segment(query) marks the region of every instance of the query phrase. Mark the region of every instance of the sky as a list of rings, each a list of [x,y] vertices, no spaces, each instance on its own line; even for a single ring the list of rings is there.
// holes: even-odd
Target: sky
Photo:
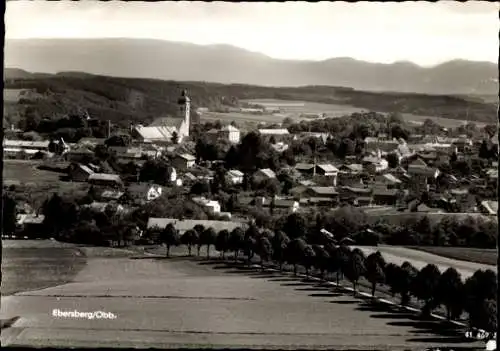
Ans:
[[[453,59],[498,62],[499,4],[480,1],[462,3],[450,1],[442,1],[438,3],[418,2],[389,3],[303,2],[269,3],[191,2],[115,2],[83,1],[73,2],[23,1],[8,1],[5,15],[6,39],[31,38],[145,38],[187,42],[204,45],[211,44],[229,44],[280,59],[321,60],[337,57],[350,57],[371,62],[390,63],[397,61],[410,61],[423,66],[431,66]]]

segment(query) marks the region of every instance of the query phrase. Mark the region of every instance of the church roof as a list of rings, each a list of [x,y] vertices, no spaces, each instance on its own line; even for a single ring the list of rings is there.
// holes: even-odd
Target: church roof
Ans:
[[[179,129],[181,125],[184,120],[183,118],[167,117],[162,117],[155,119],[149,126],[149,127],[160,126],[165,126],[174,127],[178,129]]]

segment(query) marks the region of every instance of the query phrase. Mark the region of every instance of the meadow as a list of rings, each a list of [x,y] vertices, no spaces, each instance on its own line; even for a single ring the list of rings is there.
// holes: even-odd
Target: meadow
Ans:
[[[464,261],[484,264],[491,265],[497,265],[498,253],[496,249],[483,249],[477,248],[455,247],[411,247],[414,249],[438,255],[444,257]]]

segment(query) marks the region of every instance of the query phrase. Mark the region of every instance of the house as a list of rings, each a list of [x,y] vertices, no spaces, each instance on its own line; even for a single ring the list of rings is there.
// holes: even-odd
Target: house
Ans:
[[[204,227],[205,229],[209,228],[213,228],[217,233],[223,230],[227,230],[230,232],[236,228],[241,228],[244,230],[248,227],[245,223],[230,221],[202,220],[198,220],[188,219],[182,220],[171,218],[157,218],[149,217],[147,225],[147,229],[164,229],[168,224],[172,223],[177,230],[182,234],[188,230],[192,230],[195,226],[200,225]]]
[[[334,166],[330,164],[319,164],[315,166],[315,170],[316,176],[325,179],[323,180],[328,180],[329,183],[333,184],[333,186],[337,186],[337,179],[339,170]]]
[[[313,175],[315,170],[315,165],[311,163],[297,163],[294,168],[294,169],[302,174],[307,175]]]
[[[331,187],[326,187],[312,186],[314,187],[309,187],[303,194],[305,195],[303,196],[315,197],[326,198],[337,199],[339,194],[335,188],[336,187],[330,186]]]
[[[64,157],[67,161],[72,162],[85,162],[83,163],[90,161],[94,158],[94,152],[88,149],[87,147],[83,146],[79,146],[79,147],[71,149],[64,154]]]
[[[122,191],[108,190],[104,190],[100,195],[100,199],[105,202],[108,201],[117,201],[121,199],[124,194],[124,192]]]
[[[370,196],[357,196],[352,199],[352,203],[353,205],[358,207],[367,206],[371,206],[373,201],[373,198]]]
[[[373,191],[372,195],[373,199],[373,203],[379,205],[385,205],[394,206],[398,203],[399,190],[395,189],[391,189],[375,188]]]
[[[411,176],[421,176],[429,179],[431,178],[435,179],[439,175],[439,171],[437,168],[429,167],[428,166],[424,161],[420,159],[417,159],[408,165],[408,174]]]
[[[98,138],[84,137],[86,138],[81,138],[78,142],[78,144],[82,146],[95,148],[98,145],[105,145],[106,138]]]
[[[194,197],[193,196],[192,201],[203,207],[207,209],[209,213],[214,214],[219,214],[221,211],[221,207],[219,202],[218,201],[206,199],[205,197]]]
[[[3,144],[3,148],[4,156],[14,156],[14,157],[22,155],[31,156],[36,154],[40,152],[45,153],[49,153],[49,141],[32,141],[14,140],[10,140],[4,139]]]
[[[290,136],[288,129],[259,129],[258,131],[261,136],[267,140],[269,140],[274,139],[276,142],[279,141],[283,142],[287,140]]]
[[[88,182],[93,185],[102,186],[106,186],[119,188],[123,186],[123,183],[119,175],[115,174],[93,173],[88,178]]]
[[[497,216],[498,214],[498,201],[482,201],[480,207],[482,212],[488,215],[493,216]]]
[[[103,213],[107,211],[109,211],[113,213],[114,214],[125,214],[131,211],[123,206],[124,205],[105,202],[101,202],[95,201],[89,204],[84,205],[82,206],[91,210],[91,211]]]
[[[231,125],[225,125],[220,131],[220,138],[236,144],[240,142],[240,137],[241,133],[240,133],[239,129]]]
[[[43,226],[44,219],[44,215],[36,214],[20,214],[16,216],[17,221],[16,224],[16,229],[20,232],[26,235],[31,236],[36,236],[41,233]]]
[[[280,211],[284,211],[295,212],[299,209],[300,205],[298,201],[292,199],[280,198],[268,199],[261,197],[255,200],[259,202],[257,205],[261,206],[265,208],[269,208],[273,207],[274,210]]]
[[[381,150],[387,152],[391,152],[395,150],[398,146],[400,143],[399,141],[395,139],[391,140],[382,139],[377,137],[366,137],[364,140],[365,150],[368,151],[372,151]]]
[[[339,199],[342,201],[350,201],[356,198],[365,197],[371,197],[372,189],[347,186],[342,186],[338,188],[339,195]]]
[[[132,199],[137,200],[141,202],[149,202],[159,198],[162,194],[163,189],[162,186],[155,184],[148,184],[142,183],[140,184],[134,184],[130,185],[127,189],[127,193]]]
[[[364,166],[365,166],[366,170],[372,173],[377,173],[386,170],[388,167],[388,161],[382,158],[381,155],[381,151],[377,149],[377,155],[375,156],[368,156],[364,157],[362,161]]]
[[[189,169],[195,166],[195,162],[196,160],[195,156],[189,154],[183,153],[185,154],[178,154],[172,159],[172,163],[175,168],[182,169],[182,170]]]
[[[226,174],[227,181],[232,184],[235,185],[244,183],[243,182],[244,175],[241,171],[237,170],[229,170]]]
[[[375,182],[379,184],[381,184],[387,187],[388,188],[397,188],[402,185],[402,181],[393,175],[389,173],[381,175],[380,175],[375,178]]]
[[[69,177],[72,181],[81,182],[86,182],[88,181],[90,176],[96,173],[86,165],[78,164],[72,164],[69,168],[68,173]]]
[[[264,169],[260,169],[256,171],[253,175],[253,177],[254,181],[259,182],[261,182],[268,179],[274,179],[277,177],[276,176],[275,172],[268,168]]]
[[[241,134],[239,129],[231,125],[226,125],[219,130],[214,128],[209,130],[205,134],[212,142],[216,142],[219,140],[225,140],[231,143],[239,143]]]
[[[339,168],[339,172],[342,173],[348,173],[353,174],[360,173],[363,171],[363,167],[362,164],[345,164],[340,167]]]
[[[289,146],[289,145],[282,142],[278,142],[274,144],[269,145],[275,150],[275,151],[279,153],[283,153],[284,151],[288,150]]]

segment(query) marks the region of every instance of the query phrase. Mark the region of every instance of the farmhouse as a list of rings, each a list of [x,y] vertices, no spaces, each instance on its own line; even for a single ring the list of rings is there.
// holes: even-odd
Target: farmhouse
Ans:
[[[205,197],[193,197],[192,200],[194,202],[201,206],[206,208],[210,213],[215,214],[219,214],[221,211],[221,207],[219,202],[218,201],[206,199]]]

